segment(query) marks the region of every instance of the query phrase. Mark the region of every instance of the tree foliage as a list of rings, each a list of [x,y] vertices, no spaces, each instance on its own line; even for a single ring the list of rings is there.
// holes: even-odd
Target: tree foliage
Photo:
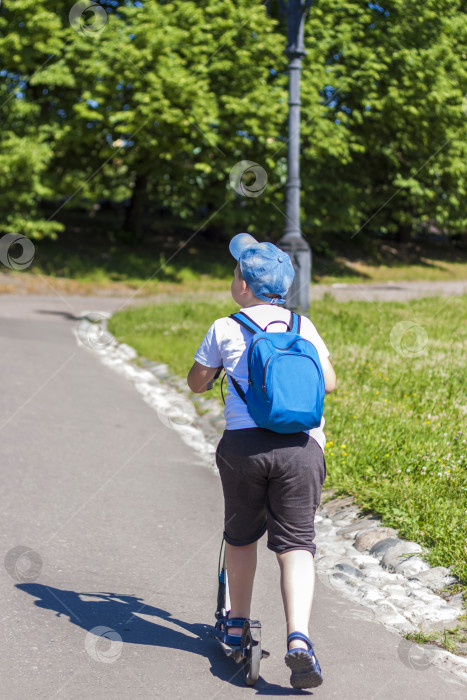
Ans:
[[[49,0],[4,0],[0,8],[0,214],[0,231],[18,232],[37,238],[59,232],[58,212],[79,203],[89,208],[102,199],[128,203],[124,226],[135,233],[141,230],[143,212],[168,211],[186,227],[196,230],[203,225],[232,234],[241,229],[278,239],[283,231],[287,145],[287,59],[284,54],[286,27],[275,3],[253,3],[249,0],[141,0],[109,0],[61,5]],[[312,239],[328,231],[398,233],[402,238],[428,224],[451,233],[465,232],[467,221],[465,199],[467,180],[466,126],[467,114],[467,20],[464,3],[453,0],[386,0],[382,5],[354,0],[315,0],[306,23],[307,54],[302,71],[302,200],[304,232]],[[230,171],[240,161],[257,162],[267,174],[267,186],[260,196],[241,196],[232,186]],[[50,215],[43,215],[43,203],[49,203]]]
[[[315,197],[316,227],[326,226],[326,221],[347,231],[357,231],[366,226],[382,232],[409,233],[430,222],[451,232],[464,232],[467,225],[465,201],[467,178],[467,112],[464,96],[467,91],[467,17],[462,3],[451,0],[428,0],[423,4],[410,0],[388,0],[382,5],[349,0],[337,6],[330,0],[316,2],[307,27],[311,47],[309,63],[324,66],[327,86],[324,92],[330,99],[328,111],[322,118],[333,121],[337,140],[342,146],[330,161],[316,158],[316,142],[311,132],[307,134],[304,159],[319,166],[314,172],[312,191]]]

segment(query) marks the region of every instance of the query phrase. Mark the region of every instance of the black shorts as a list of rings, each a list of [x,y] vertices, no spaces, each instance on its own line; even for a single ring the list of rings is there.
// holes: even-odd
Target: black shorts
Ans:
[[[236,430],[225,430],[216,450],[216,462],[220,473],[224,495],[225,506],[224,539],[231,545],[241,546],[253,543],[268,531],[268,548],[279,554],[294,549],[306,549],[315,554],[316,547],[313,541],[315,535],[314,520],[316,509],[320,502],[322,486],[326,476],[326,466],[323,452],[317,442],[305,432],[286,434],[275,433],[261,428],[248,428]]]

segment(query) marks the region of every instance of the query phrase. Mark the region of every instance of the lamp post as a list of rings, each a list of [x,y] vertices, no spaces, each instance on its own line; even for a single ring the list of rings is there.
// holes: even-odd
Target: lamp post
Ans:
[[[310,0],[287,0],[288,36],[287,45],[285,52],[289,58],[289,121],[288,166],[286,189],[286,223],[283,237],[278,241],[278,247],[288,253],[292,261],[295,271],[294,281],[287,295],[286,306],[291,309],[297,309],[307,314],[310,303],[311,263],[311,252],[310,247],[302,235],[300,223],[300,81],[302,59],[306,54],[304,43],[304,32],[305,16],[307,8],[311,4]]]

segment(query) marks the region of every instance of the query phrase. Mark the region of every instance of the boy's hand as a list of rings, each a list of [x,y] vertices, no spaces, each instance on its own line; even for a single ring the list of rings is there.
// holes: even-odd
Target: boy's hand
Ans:
[[[213,383],[224,367],[214,368],[207,367],[195,361],[187,376],[187,382],[190,389],[195,393],[202,393],[212,388]]]
[[[215,375],[212,380],[208,382],[207,386],[207,390],[212,390],[214,383],[221,373],[222,369],[223,371],[223,366],[222,366],[218,368]]]

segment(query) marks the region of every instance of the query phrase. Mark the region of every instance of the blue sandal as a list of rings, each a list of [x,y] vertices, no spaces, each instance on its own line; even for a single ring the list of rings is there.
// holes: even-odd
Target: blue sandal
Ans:
[[[234,618],[228,619],[228,613],[223,617],[219,618],[214,629],[214,635],[223,643],[229,646],[240,648],[241,644],[242,635],[232,634],[228,634],[228,629],[232,627],[243,627],[246,618]]]
[[[307,649],[299,648],[290,649],[285,656],[285,663],[292,671],[290,682],[293,688],[311,688],[319,686],[323,681],[321,670],[318,660],[313,650],[313,645],[307,636],[299,632],[292,632],[287,639],[287,648],[291,641],[298,640],[305,642]]]

